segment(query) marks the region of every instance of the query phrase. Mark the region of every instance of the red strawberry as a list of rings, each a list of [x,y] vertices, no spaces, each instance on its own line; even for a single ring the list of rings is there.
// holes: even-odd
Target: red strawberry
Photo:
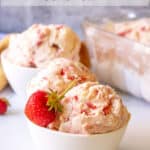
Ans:
[[[7,110],[9,103],[5,98],[0,98],[0,115],[2,115],[6,113],[7,111]]]
[[[38,91],[34,93],[30,96],[30,97],[26,105],[25,109],[25,113],[30,120],[39,125],[45,127],[50,123],[54,121],[56,116],[56,114],[54,110],[55,109],[49,110],[49,106],[47,106],[48,98],[48,93],[47,93],[43,91]]]
[[[71,82],[71,83],[66,90],[64,90],[59,96],[57,92],[57,91],[50,90],[50,93],[44,91],[40,91],[40,90],[34,93],[30,96],[28,101],[25,107],[25,113],[28,118],[33,122],[38,125],[43,127],[47,127],[49,123],[53,122],[55,119],[58,112],[62,112],[62,106],[60,102],[60,101],[64,96],[67,91],[75,85],[75,81],[73,82]]]

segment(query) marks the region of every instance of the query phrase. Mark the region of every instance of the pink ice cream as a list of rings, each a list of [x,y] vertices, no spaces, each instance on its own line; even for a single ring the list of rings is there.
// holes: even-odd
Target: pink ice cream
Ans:
[[[63,112],[58,118],[55,123],[50,124],[48,128],[57,128],[57,130],[64,132],[79,134],[95,134],[111,132],[120,128],[127,124],[128,121],[130,116],[126,108],[123,104],[121,99],[112,88],[108,86],[102,85],[96,82],[86,82],[84,83],[72,88],[65,96],[65,98],[61,100],[61,102],[63,106]]]
[[[63,57],[77,61],[79,61],[80,40],[76,34],[68,27],[64,25],[49,25],[35,24],[22,33],[14,34],[11,35],[9,41],[9,46],[7,50],[7,56],[8,60],[12,62],[12,63],[20,66],[31,67],[42,67],[46,66],[49,62],[50,61],[54,59],[54,58]]]
[[[111,22],[105,25],[104,26],[105,29],[112,32],[117,34],[123,37],[125,37],[129,39],[134,40],[141,43],[146,45],[150,45],[150,19],[146,18],[142,18],[144,19],[140,19],[132,21],[119,22],[117,23]]]
[[[71,60],[63,58],[57,58],[50,62],[49,65],[32,79],[27,88],[27,95],[29,96],[33,93],[38,90],[43,90],[49,92],[50,88],[51,89],[60,93],[65,90],[72,81],[75,80],[77,81],[76,84],[82,83],[86,81],[96,81],[96,79],[93,73],[90,72],[89,69],[82,64],[78,62],[75,62]]]

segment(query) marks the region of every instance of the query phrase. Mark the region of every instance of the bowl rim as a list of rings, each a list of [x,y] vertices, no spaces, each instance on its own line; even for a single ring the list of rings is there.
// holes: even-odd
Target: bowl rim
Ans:
[[[39,67],[35,68],[31,67],[27,67],[15,64],[10,62],[5,56],[7,52],[7,49],[6,49],[0,54],[1,62],[2,66],[4,61],[5,62],[10,65],[19,69],[29,70],[33,71],[37,70],[41,70],[43,68],[37,68]]]
[[[76,134],[64,132],[53,130],[48,128],[42,127],[34,123],[27,117],[25,113],[24,112],[25,120],[26,118],[28,124],[32,124],[34,127],[38,128],[44,132],[48,133],[51,134],[49,133],[57,134],[62,136],[77,137],[75,138],[79,137],[82,138],[93,137],[104,136],[119,132],[120,131],[126,128],[127,127],[129,122],[131,118],[131,114],[130,113],[127,121],[122,127],[121,127],[113,131],[108,132],[99,134]]]

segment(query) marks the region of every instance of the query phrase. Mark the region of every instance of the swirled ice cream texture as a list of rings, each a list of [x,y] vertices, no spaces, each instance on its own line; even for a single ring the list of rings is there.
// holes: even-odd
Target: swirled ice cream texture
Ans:
[[[79,134],[94,134],[105,133],[113,131],[118,129],[124,126],[128,122],[130,115],[127,110],[125,106],[123,104],[121,99],[112,88],[108,86],[102,85],[96,82],[86,82],[84,83],[79,85],[73,88],[66,94],[64,99],[61,102],[64,108],[63,112],[57,121],[58,130],[64,132]],[[51,128],[53,127],[50,123],[49,127]]]
[[[9,42],[9,46],[7,50],[7,56],[8,60],[12,62],[12,63],[20,66],[31,67],[42,67],[46,66],[49,62],[50,61],[54,59],[54,58],[63,57],[77,61],[79,61],[80,40],[76,34],[68,27],[64,25],[49,25],[35,24],[30,27],[25,31],[21,33],[15,34],[11,34]]]
[[[50,89],[51,89],[60,93],[65,90],[72,81],[75,80],[77,81],[76,84],[82,83],[86,81],[96,81],[95,75],[92,73],[91,73],[89,69],[82,64],[78,62],[75,62],[71,60],[63,58],[57,58],[50,62],[49,65],[40,72],[32,79],[27,88],[27,94],[28,96],[32,94],[34,92],[38,90],[50,91]]]
[[[144,18],[140,19],[128,21],[120,22],[109,22],[108,24],[104,24],[103,27],[106,30],[114,33],[119,35],[120,36],[125,37],[129,39],[134,40],[141,43],[146,45],[150,45],[150,19],[148,18]]]

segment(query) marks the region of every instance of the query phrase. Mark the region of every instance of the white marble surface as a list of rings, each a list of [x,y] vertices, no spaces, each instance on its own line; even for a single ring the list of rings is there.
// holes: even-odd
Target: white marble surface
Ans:
[[[10,100],[11,106],[8,111],[6,115],[2,116],[0,116],[0,150],[31,150],[29,149],[35,150],[34,145],[31,138],[27,127],[25,118],[23,112],[23,107],[22,101],[24,101],[24,98],[18,97],[9,87],[4,90],[4,91],[0,93],[0,97],[3,96],[7,97]],[[124,101],[132,115],[127,131],[121,143],[120,148],[119,150],[150,150],[150,141],[149,143],[150,135],[150,103],[148,103],[144,101],[128,95],[126,94],[120,93],[123,97]]]

